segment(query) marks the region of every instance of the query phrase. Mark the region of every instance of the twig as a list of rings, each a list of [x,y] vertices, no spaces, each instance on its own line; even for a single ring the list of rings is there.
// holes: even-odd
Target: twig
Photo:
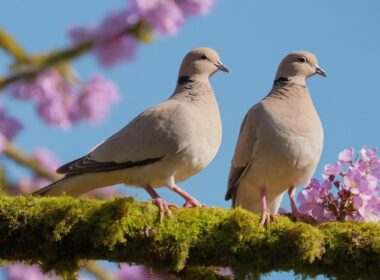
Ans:
[[[112,273],[100,265],[98,265],[95,261],[89,260],[87,261],[79,261],[78,264],[79,266],[84,268],[85,269],[93,275],[97,277],[98,279],[103,280],[116,280],[114,273]]]
[[[16,41],[13,37],[0,27],[0,48],[4,49],[4,51],[5,51],[14,57],[16,61],[26,61],[28,60],[28,56],[26,52],[23,49]]]
[[[0,90],[5,88],[10,84],[19,80],[24,79],[33,78],[45,69],[53,66],[61,62],[74,59],[91,50],[94,44],[95,43],[91,41],[87,41],[74,47],[66,49],[59,51],[55,51],[45,56],[36,56],[31,59],[33,67],[29,69],[15,73],[5,78],[0,79]]]
[[[59,179],[62,178],[62,175],[48,171],[33,157],[28,155],[18,148],[13,144],[9,142],[6,142],[5,145],[4,154],[11,159],[24,166],[30,169],[37,175],[48,179],[54,181]]]

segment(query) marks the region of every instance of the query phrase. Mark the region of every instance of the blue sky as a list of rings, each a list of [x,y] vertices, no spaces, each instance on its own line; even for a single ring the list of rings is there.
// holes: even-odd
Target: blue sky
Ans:
[[[136,115],[148,107],[164,100],[170,96],[175,86],[178,68],[183,56],[193,47],[206,46],[216,48],[223,61],[231,70],[230,76],[220,72],[211,79],[220,107],[223,125],[223,141],[219,152],[214,161],[202,172],[179,185],[207,205],[229,207],[230,203],[223,200],[230,163],[241,122],[248,109],[266,95],[270,89],[278,64],[287,53],[297,50],[310,50],[318,56],[320,66],[329,74],[327,79],[317,76],[309,78],[308,85],[324,127],[325,141],[323,153],[316,174],[319,179],[324,164],[334,162],[339,151],[350,146],[359,149],[362,145],[380,146],[379,115],[380,94],[378,85],[380,59],[379,18],[380,2],[376,1],[319,1],[294,0],[290,1],[273,0],[263,1],[232,1],[220,0],[210,16],[190,19],[178,35],[173,37],[158,38],[153,44],[142,45],[134,62],[120,64],[108,70],[102,69],[91,54],[75,61],[74,65],[81,77],[86,78],[96,71],[117,83],[122,93],[122,101],[113,107],[107,119],[96,127],[86,124],[80,125],[69,131],[65,131],[45,126],[35,115],[33,107],[28,104],[6,100],[10,113],[17,115],[24,121],[25,127],[15,142],[28,152],[39,146],[45,146],[55,152],[63,162],[79,157],[96,144],[122,127]],[[2,0],[0,12],[0,26],[14,35],[29,52],[40,52],[68,45],[67,31],[70,26],[97,23],[107,12],[124,6],[125,0],[112,1],[92,0],[76,1],[72,0],[60,1],[41,0],[37,1]],[[181,198],[164,189],[158,192],[172,203],[183,204]],[[136,195],[138,199],[147,199],[148,195],[133,188],[127,188],[125,194]],[[5,74],[5,67],[11,60],[0,52],[0,73]],[[289,208],[287,199],[283,201],[283,208]]]

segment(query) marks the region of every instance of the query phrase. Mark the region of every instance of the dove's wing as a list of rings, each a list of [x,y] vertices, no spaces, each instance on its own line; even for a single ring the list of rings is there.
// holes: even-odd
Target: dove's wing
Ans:
[[[89,154],[83,157],[68,163],[59,168],[57,172],[63,174],[69,174],[108,171],[139,166],[153,163],[173,154],[181,150],[186,143],[179,141],[179,133],[181,133],[176,126],[175,118],[181,108],[176,102],[169,100],[163,103],[149,109],[138,116],[118,132],[91,150]]]
[[[260,119],[261,104],[259,102],[249,110],[244,119],[241,126],[237,144],[235,150],[231,165],[229,177],[228,182],[228,188],[225,197],[226,200],[232,199],[232,203],[234,206],[235,202],[236,194],[239,182],[244,175],[247,169],[251,163],[254,159],[254,152],[255,144],[258,139],[258,130]]]

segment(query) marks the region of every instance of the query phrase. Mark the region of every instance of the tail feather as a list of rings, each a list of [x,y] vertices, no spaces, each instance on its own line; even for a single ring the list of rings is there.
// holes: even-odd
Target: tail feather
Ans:
[[[62,195],[67,193],[63,192],[60,194],[57,193],[57,188],[69,178],[67,177],[71,177],[72,176],[67,176],[50,184],[32,193],[32,195],[46,196],[49,195]],[[70,195],[69,193],[66,194]]]
[[[71,174],[67,175],[63,178],[33,193],[35,195],[39,195],[44,196],[49,195],[54,196],[67,195],[77,197],[85,193],[97,188],[114,185],[123,182],[116,173],[112,172],[99,172],[97,173],[93,173]]]

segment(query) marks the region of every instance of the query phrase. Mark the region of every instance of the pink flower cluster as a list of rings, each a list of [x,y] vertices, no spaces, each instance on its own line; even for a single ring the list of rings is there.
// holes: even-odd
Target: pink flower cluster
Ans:
[[[12,140],[21,129],[22,127],[21,123],[16,119],[8,115],[8,114],[1,104],[0,105],[0,154],[3,152],[5,143],[7,141]]]
[[[109,13],[98,26],[92,27],[75,27],[70,30],[70,36],[74,44],[79,44],[91,40],[95,43],[94,51],[101,64],[106,67],[109,67],[120,61],[128,60],[132,60],[136,52],[138,45],[138,41],[133,35],[128,34],[127,30],[133,28],[137,23],[142,21],[150,25],[153,30],[157,30],[161,35],[175,34],[183,24],[186,18],[192,16],[199,14],[207,14],[214,5],[214,0],[130,0],[128,7],[121,11]]]
[[[154,273],[148,268],[144,266],[140,265],[136,265],[122,264],[120,268],[117,272],[117,279],[122,280],[138,280],[142,279],[147,280],[161,280],[165,279],[169,280],[173,280],[177,279],[176,277],[167,275],[162,275]]]
[[[11,280],[58,280],[59,278],[55,275],[54,274],[48,275],[43,274],[38,265],[30,265],[32,266],[21,264],[23,263],[15,263],[11,265],[7,267],[6,266],[5,273],[6,279]]]
[[[20,263],[15,263],[5,268],[5,273],[6,279],[13,280],[53,280],[60,279],[54,274],[44,274],[40,269],[38,265],[27,265]],[[152,273],[150,269],[149,269],[144,266],[140,265],[134,265],[122,264],[120,269],[116,272],[113,278],[119,280],[164,280],[162,279],[170,280],[174,280],[178,278],[171,276]],[[78,279],[82,280],[88,279],[88,277],[81,275],[79,275]]]
[[[36,103],[36,109],[39,115],[46,123],[63,128],[68,128],[73,124],[83,120],[88,120],[95,123],[103,119],[108,111],[110,104],[119,99],[119,93],[117,87],[110,81],[108,81],[97,75],[92,76],[89,82],[83,85],[76,84],[72,81],[66,78],[55,69],[44,70],[37,78],[31,81],[24,80],[12,84],[10,88],[13,97],[18,99],[32,101]]]
[[[376,156],[377,148],[370,148],[364,147],[360,150],[359,154],[355,156],[353,148],[346,149],[341,152],[338,157],[338,161],[333,165],[329,164],[325,165],[323,175],[324,182],[320,183],[317,179],[312,179],[308,185],[298,194],[297,199],[300,204],[299,211],[303,213],[308,214],[320,222],[331,220],[342,220],[371,221],[378,222],[380,219],[380,197],[379,193],[380,189],[380,158]]]

